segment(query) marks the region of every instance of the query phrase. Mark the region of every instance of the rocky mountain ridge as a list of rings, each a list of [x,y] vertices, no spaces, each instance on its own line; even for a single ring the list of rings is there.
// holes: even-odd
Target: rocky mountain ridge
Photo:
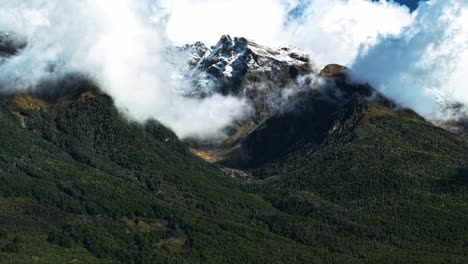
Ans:
[[[215,93],[226,95],[244,96],[251,100],[258,116],[266,112],[271,112],[273,107],[270,101],[280,95],[282,91],[290,85],[294,85],[297,77],[310,75],[317,72],[315,66],[306,53],[293,47],[271,48],[260,45],[253,41],[240,37],[232,37],[224,34],[215,46],[209,47],[200,42],[190,45],[174,48],[170,51],[174,54],[169,56],[170,60],[178,60],[173,57],[181,58],[185,66],[182,70],[182,76],[192,81],[196,90],[192,92],[190,96],[205,96]]]
[[[222,144],[206,149],[208,163],[194,156],[185,142],[158,122],[136,123],[125,118],[108,95],[102,94],[92,81],[80,75],[66,76],[63,80],[44,82],[35,91],[0,97],[0,262],[11,263],[275,263],[465,263],[467,258],[468,143],[465,139],[429,123],[409,109],[402,109],[368,85],[348,83],[345,66],[330,65],[305,77],[292,78],[287,67],[278,67],[279,73],[293,88],[283,87],[278,79],[271,80],[272,90],[283,89],[290,105],[282,110],[258,107],[266,113],[234,125],[232,135]],[[237,90],[227,85],[226,92],[243,97],[248,89],[261,91],[260,87],[248,87],[250,67],[259,67],[250,55],[238,61],[247,68],[247,73],[231,71],[243,81]],[[184,57],[193,61],[181,67],[193,75],[212,51],[199,43]],[[223,73],[228,65],[237,65],[224,60],[222,53],[235,54],[236,45],[229,44],[225,51],[213,56],[212,71],[223,74],[220,78],[203,68],[200,72],[211,78],[230,79]],[[282,65],[271,57],[268,51],[263,65]],[[205,96],[197,91],[186,96]],[[259,70],[255,75],[270,78]],[[254,92],[252,101],[260,98]]]
[[[1,63],[6,59],[14,55],[18,52],[26,47],[27,45],[26,41],[22,39],[14,34],[9,32],[0,31],[0,63]]]

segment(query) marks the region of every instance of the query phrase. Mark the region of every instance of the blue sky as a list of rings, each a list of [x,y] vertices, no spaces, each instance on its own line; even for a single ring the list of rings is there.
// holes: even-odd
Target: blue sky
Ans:
[[[290,19],[301,17],[303,11],[306,6],[310,4],[311,3],[307,0],[300,0],[300,4],[294,9],[290,12]],[[405,5],[409,7],[411,11],[413,11],[418,8],[418,3],[421,1],[427,1],[425,0],[393,0],[393,1],[403,5]],[[376,2],[380,0],[372,0],[372,1]]]
[[[141,119],[155,118],[174,130],[180,136],[214,136],[247,108],[246,100],[233,98],[208,98],[202,101],[188,101],[173,91],[191,90],[189,81],[178,82],[179,72],[171,72],[171,66],[160,63],[166,60],[160,52],[168,45],[191,43],[200,41],[213,46],[223,34],[246,37],[261,44],[275,47],[290,45],[308,52],[317,69],[332,62],[348,66],[353,69],[353,78],[369,83],[391,98],[405,106],[429,114],[429,109],[440,110],[439,99],[459,101],[468,105],[467,79],[468,63],[468,0],[435,0],[415,14],[399,5],[386,5],[372,4],[372,0],[235,0],[162,0],[162,8],[151,9],[151,14],[144,8],[155,0],[121,0],[110,6],[104,1],[51,0],[47,2],[35,0],[0,0],[0,27],[25,35],[32,44],[14,59],[2,64],[0,80],[5,80],[7,86],[25,86],[51,77],[48,70],[51,61],[64,61],[63,74],[70,70],[92,75],[103,89],[111,95],[130,117]],[[296,3],[303,2],[292,14],[285,14],[285,3]],[[417,0],[393,0],[408,5],[413,11],[417,4]],[[314,7],[304,11],[308,3],[315,3]],[[287,19],[296,21],[284,24]]]
[[[416,9],[418,5],[418,2],[421,0],[395,0],[393,1],[398,2],[398,3],[403,4],[409,7],[412,11]]]

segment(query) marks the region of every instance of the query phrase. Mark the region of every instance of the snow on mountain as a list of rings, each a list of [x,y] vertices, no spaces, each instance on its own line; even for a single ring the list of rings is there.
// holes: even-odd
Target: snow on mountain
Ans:
[[[210,78],[218,83],[217,90],[223,94],[239,94],[245,92],[245,89],[256,88],[268,88],[276,90],[288,84],[292,81],[299,75],[304,75],[312,72],[312,66],[307,54],[297,49],[290,47],[286,47],[275,49],[263,46],[244,38],[237,38],[232,39],[229,35],[224,35],[216,45],[210,48],[202,58],[197,63],[192,74],[197,74],[201,72],[206,72]],[[258,87],[261,83],[262,87]]]
[[[224,95],[244,96],[252,101],[257,114],[264,112],[270,112],[272,97],[279,97],[284,89],[294,84],[299,76],[305,76],[313,73],[318,74],[314,64],[305,52],[293,47],[272,48],[260,45],[250,40],[240,37],[232,38],[228,35],[224,35],[215,46],[209,47],[200,42],[194,44],[171,48],[166,59],[177,67],[181,80],[190,80],[193,90],[185,91],[186,95],[204,97],[216,93]]]

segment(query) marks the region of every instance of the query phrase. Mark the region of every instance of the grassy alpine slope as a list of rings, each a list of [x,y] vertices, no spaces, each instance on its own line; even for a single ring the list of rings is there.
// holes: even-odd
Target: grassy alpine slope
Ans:
[[[463,262],[468,259],[468,186],[467,182],[468,146],[466,140],[422,121],[368,107],[357,118],[344,114],[334,113],[353,122],[318,140],[316,136],[301,137],[299,143],[251,169],[252,179],[234,179],[224,174],[215,166],[208,164],[192,155],[186,145],[180,142],[173,133],[154,121],[143,126],[124,119],[107,96],[88,92],[80,96],[49,102],[26,96],[6,99],[0,106],[0,263],[286,263],[304,263],[325,262],[336,263],[415,262],[424,263]],[[351,110],[357,105],[352,103],[339,111]],[[268,123],[263,129],[268,134]]]

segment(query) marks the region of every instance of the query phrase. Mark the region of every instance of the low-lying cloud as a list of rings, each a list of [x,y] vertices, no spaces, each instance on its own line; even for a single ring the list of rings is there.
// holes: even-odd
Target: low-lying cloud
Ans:
[[[363,0],[241,0],[234,1],[224,0],[162,0],[162,4],[167,10],[170,15],[167,22],[168,35],[171,40],[181,44],[198,41],[209,44],[214,43],[224,34],[249,38],[266,45],[278,46],[289,45],[304,49],[310,53],[313,59],[324,65],[331,63],[350,64],[357,55],[361,46],[370,45],[374,43],[380,35],[396,34],[400,32],[404,26],[410,24],[412,17],[409,9],[405,6],[386,1],[374,2]]]
[[[412,20],[412,15],[407,7],[386,1],[374,2],[363,0],[350,0],[346,1],[338,0],[333,1],[327,0],[310,0],[302,7],[298,17],[291,19],[284,29],[282,34],[282,38],[288,40],[289,44],[293,45],[306,50],[310,53],[313,59],[323,66],[327,64],[335,63],[344,65],[348,65],[352,63],[361,49],[374,45],[378,38],[400,33],[402,28],[410,24]]]
[[[366,81],[387,95],[395,99],[402,104],[413,108],[426,116],[440,113],[447,103],[458,101],[468,104],[468,91],[466,86],[468,67],[468,0],[434,0],[425,3],[421,3],[411,24],[404,28],[400,34],[379,38],[376,44],[360,52],[358,57],[351,66],[355,79],[359,81]]]
[[[170,43],[166,37],[165,26],[165,14],[155,1],[108,0],[95,1],[91,0],[76,1],[68,0],[53,1],[35,0],[0,0],[0,30],[12,31],[25,36],[29,44],[27,48],[18,55],[9,60],[0,67],[0,86],[3,91],[29,89],[45,79],[56,78],[72,72],[84,73],[94,80],[107,93],[113,97],[118,107],[132,118],[142,121],[151,118],[155,118],[175,131],[180,137],[213,138],[222,137],[224,128],[248,112],[248,104],[242,99],[230,97],[215,96],[204,99],[192,99],[180,95],[181,86],[190,90],[188,83],[172,78],[174,71],[162,58],[162,53]]]
[[[438,111],[440,102],[454,99],[468,104],[468,94],[463,86],[468,68],[467,37],[467,0],[432,0],[422,3],[415,12],[392,1],[342,0],[197,0],[144,0],[140,1],[122,0],[47,0],[0,0],[0,29],[15,32],[27,38],[29,46],[19,54],[0,66],[0,87],[3,91],[27,89],[45,79],[56,78],[68,73],[78,72],[89,76],[106,92],[112,96],[118,106],[132,118],[143,121],[154,117],[172,129],[181,137],[215,138],[223,137],[223,128],[249,113],[249,105],[244,99],[217,95],[203,99],[188,98],[181,95],[181,91],[193,89],[188,82],[173,77],[179,71],[164,61],[162,54],[169,45],[201,41],[211,46],[224,34],[246,37],[270,46],[294,45],[307,51],[319,66],[334,63],[350,66],[355,80],[368,82],[387,95],[406,106],[414,108],[423,114],[430,115]]]
[[[350,67],[356,81],[367,82],[404,106],[413,108],[427,117],[440,116],[447,103],[455,100],[468,104],[468,93],[464,87],[468,65],[467,38],[468,24],[466,7],[468,0],[439,0],[421,1],[417,10],[413,12],[407,7],[393,1],[341,0],[258,0],[254,4],[241,0],[235,2],[206,0],[196,1],[180,0],[165,4],[176,14],[185,14],[170,17],[168,21],[169,36],[178,42],[189,42],[197,39],[210,43],[221,34],[228,33],[236,35],[240,34],[273,46],[292,45],[308,51],[313,59],[320,65],[336,63]],[[177,11],[185,9],[185,13]]]

